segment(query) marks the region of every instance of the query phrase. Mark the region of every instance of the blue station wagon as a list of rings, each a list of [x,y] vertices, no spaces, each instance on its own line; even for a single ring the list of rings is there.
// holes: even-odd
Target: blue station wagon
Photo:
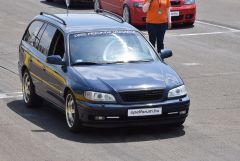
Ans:
[[[127,23],[120,17],[112,13],[103,10],[99,10],[95,13],[73,14],[51,14],[42,12],[31,22],[26,30],[19,47],[19,59],[18,66],[20,78],[22,82],[23,96],[24,101],[27,107],[33,107],[40,106],[43,99],[53,104],[61,110],[65,112],[67,124],[70,130],[76,131],[85,126],[98,127],[141,126],[164,124],[179,126],[183,124],[188,114],[190,102],[184,83],[177,73],[168,65],[164,61],[165,58],[172,56],[172,50],[163,50],[158,54],[153,47],[140,31]]]

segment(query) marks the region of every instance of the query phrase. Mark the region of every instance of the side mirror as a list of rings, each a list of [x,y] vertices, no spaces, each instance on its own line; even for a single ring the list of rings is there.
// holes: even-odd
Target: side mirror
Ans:
[[[59,55],[51,55],[53,56],[48,56],[46,60],[46,62],[50,64],[61,65],[65,65],[65,63]]]
[[[162,59],[163,60],[172,56],[173,54],[172,55],[172,50],[166,49],[162,49],[160,55],[160,56]]]

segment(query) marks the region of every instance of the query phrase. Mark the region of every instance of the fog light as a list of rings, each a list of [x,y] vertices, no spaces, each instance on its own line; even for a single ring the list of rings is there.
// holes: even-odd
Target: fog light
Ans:
[[[105,117],[103,116],[95,116],[94,119],[97,120],[105,120]]]
[[[192,19],[193,17],[193,15],[191,14],[187,14],[186,17],[186,19]]]
[[[108,116],[105,118],[110,119],[119,119],[121,117],[117,116]]]
[[[187,112],[185,109],[184,111],[180,111],[179,114],[182,115],[186,114]]]

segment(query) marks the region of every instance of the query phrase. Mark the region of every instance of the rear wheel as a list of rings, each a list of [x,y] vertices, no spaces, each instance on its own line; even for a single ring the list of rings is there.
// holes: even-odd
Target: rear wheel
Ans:
[[[79,114],[78,112],[76,103],[74,95],[73,96],[72,92],[68,92],[65,100],[65,112],[67,124],[70,130],[74,132],[75,132],[79,131],[81,124],[79,118]]]
[[[94,9],[95,13],[98,9],[101,9],[99,0],[95,0],[94,3]]]
[[[41,105],[42,103],[42,99],[38,96],[35,94],[34,85],[33,85],[31,77],[28,71],[25,71],[23,75],[22,83],[22,87],[23,97],[25,103],[27,107],[37,107]]]
[[[125,4],[123,11],[123,18],[126,22],[130,24],[131,22],[130,11],[128,6],[126,5]]]

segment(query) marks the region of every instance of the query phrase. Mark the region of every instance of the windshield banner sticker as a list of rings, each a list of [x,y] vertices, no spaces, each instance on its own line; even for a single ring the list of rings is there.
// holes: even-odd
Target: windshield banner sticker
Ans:
[[[86,36],[99,36],[103,35],[118,34],[122,34],[129,33],[127,34],[131,33],[135,33],[135,31],[123,30],[119,30],[115,31],[99,31],[95,32],[81,33],[74,34],[74,38],[76,38]]]

